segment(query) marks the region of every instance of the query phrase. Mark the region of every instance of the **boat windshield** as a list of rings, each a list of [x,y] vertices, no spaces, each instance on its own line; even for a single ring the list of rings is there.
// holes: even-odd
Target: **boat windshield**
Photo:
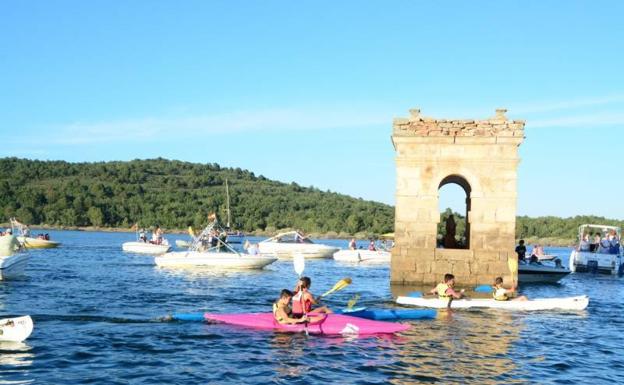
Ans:
[[[292,232],[294,233],[290,233],[284,234],[275,238],[275,242],[282,243],[305,243],[310,244],[314,243],[308,238],[304,236],[303,236],[297,232]]]
[[[579,241],[578,250],[580,251],[604,254],[619,254],[621,247],[620,228],[612,226],[600,225],[583,225],[579,227]]]

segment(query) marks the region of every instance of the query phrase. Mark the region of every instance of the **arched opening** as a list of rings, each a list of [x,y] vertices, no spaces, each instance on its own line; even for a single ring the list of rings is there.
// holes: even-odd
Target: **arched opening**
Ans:
[[[470,249],[470,225],[468,220],[471,204],[471,188],[466,179],[458,175],[450,175],[443,179],[440,183],[438,190],[438,202],[440,214],[440,221],[438,225],[437,238],[437,246],[442,248],[459,249]]]

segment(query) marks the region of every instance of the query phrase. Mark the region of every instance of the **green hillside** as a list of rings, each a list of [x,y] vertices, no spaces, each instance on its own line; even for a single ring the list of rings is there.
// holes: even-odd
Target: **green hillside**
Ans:
[[[126,162],[70,163],[62,161],[38,161],[4,157],[0,162],[0,214],[5,221],[14,216],[24,223],[70,226],[129,227],[137,221],[142,227],[157,224],[166,228],[184,228],[190,225],[198,227],[206,225],[208,213],[216,212],[223,221],[226,213],[225,179],[228,178],[233,228],[246,231],[297,228],[310,232],[385,233],[393,230],[394,210],[392,206],[308,187],[277,182],[238,168],[223,168],[216,164],[199,164],[162,159],[136,160]]]

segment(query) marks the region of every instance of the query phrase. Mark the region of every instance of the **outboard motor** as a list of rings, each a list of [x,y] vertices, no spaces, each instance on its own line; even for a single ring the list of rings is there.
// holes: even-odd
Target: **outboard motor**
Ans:
[[[620,265],[618,271],[618,276],[621,277],[624,275],[624,263],[623,263],[621,264]]]
[[[588,272],[595,274],[598,272],[598,261],[588,261],[587,264],[587,268]]]

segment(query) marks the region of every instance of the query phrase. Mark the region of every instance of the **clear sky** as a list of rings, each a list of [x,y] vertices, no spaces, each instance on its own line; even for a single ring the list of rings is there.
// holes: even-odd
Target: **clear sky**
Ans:
[[[510,118],[527,120],[526,139],[520,150],[518,214],[531,216],[593,214],[624,219],[622,163],[624,128],[624,1],[558,1],[337,1],[31,1],[9,0],[0,3],[0,156],[77,161],[98,161],[161,157],[244,168],[273,179],[297,183],[393,204],[395,184],[394,153],[390,140],[393,117],[408,116],[408,108],[419,107],[424,115],[443,118],[485,118],[493,115],[495,108],[506,107]]]

